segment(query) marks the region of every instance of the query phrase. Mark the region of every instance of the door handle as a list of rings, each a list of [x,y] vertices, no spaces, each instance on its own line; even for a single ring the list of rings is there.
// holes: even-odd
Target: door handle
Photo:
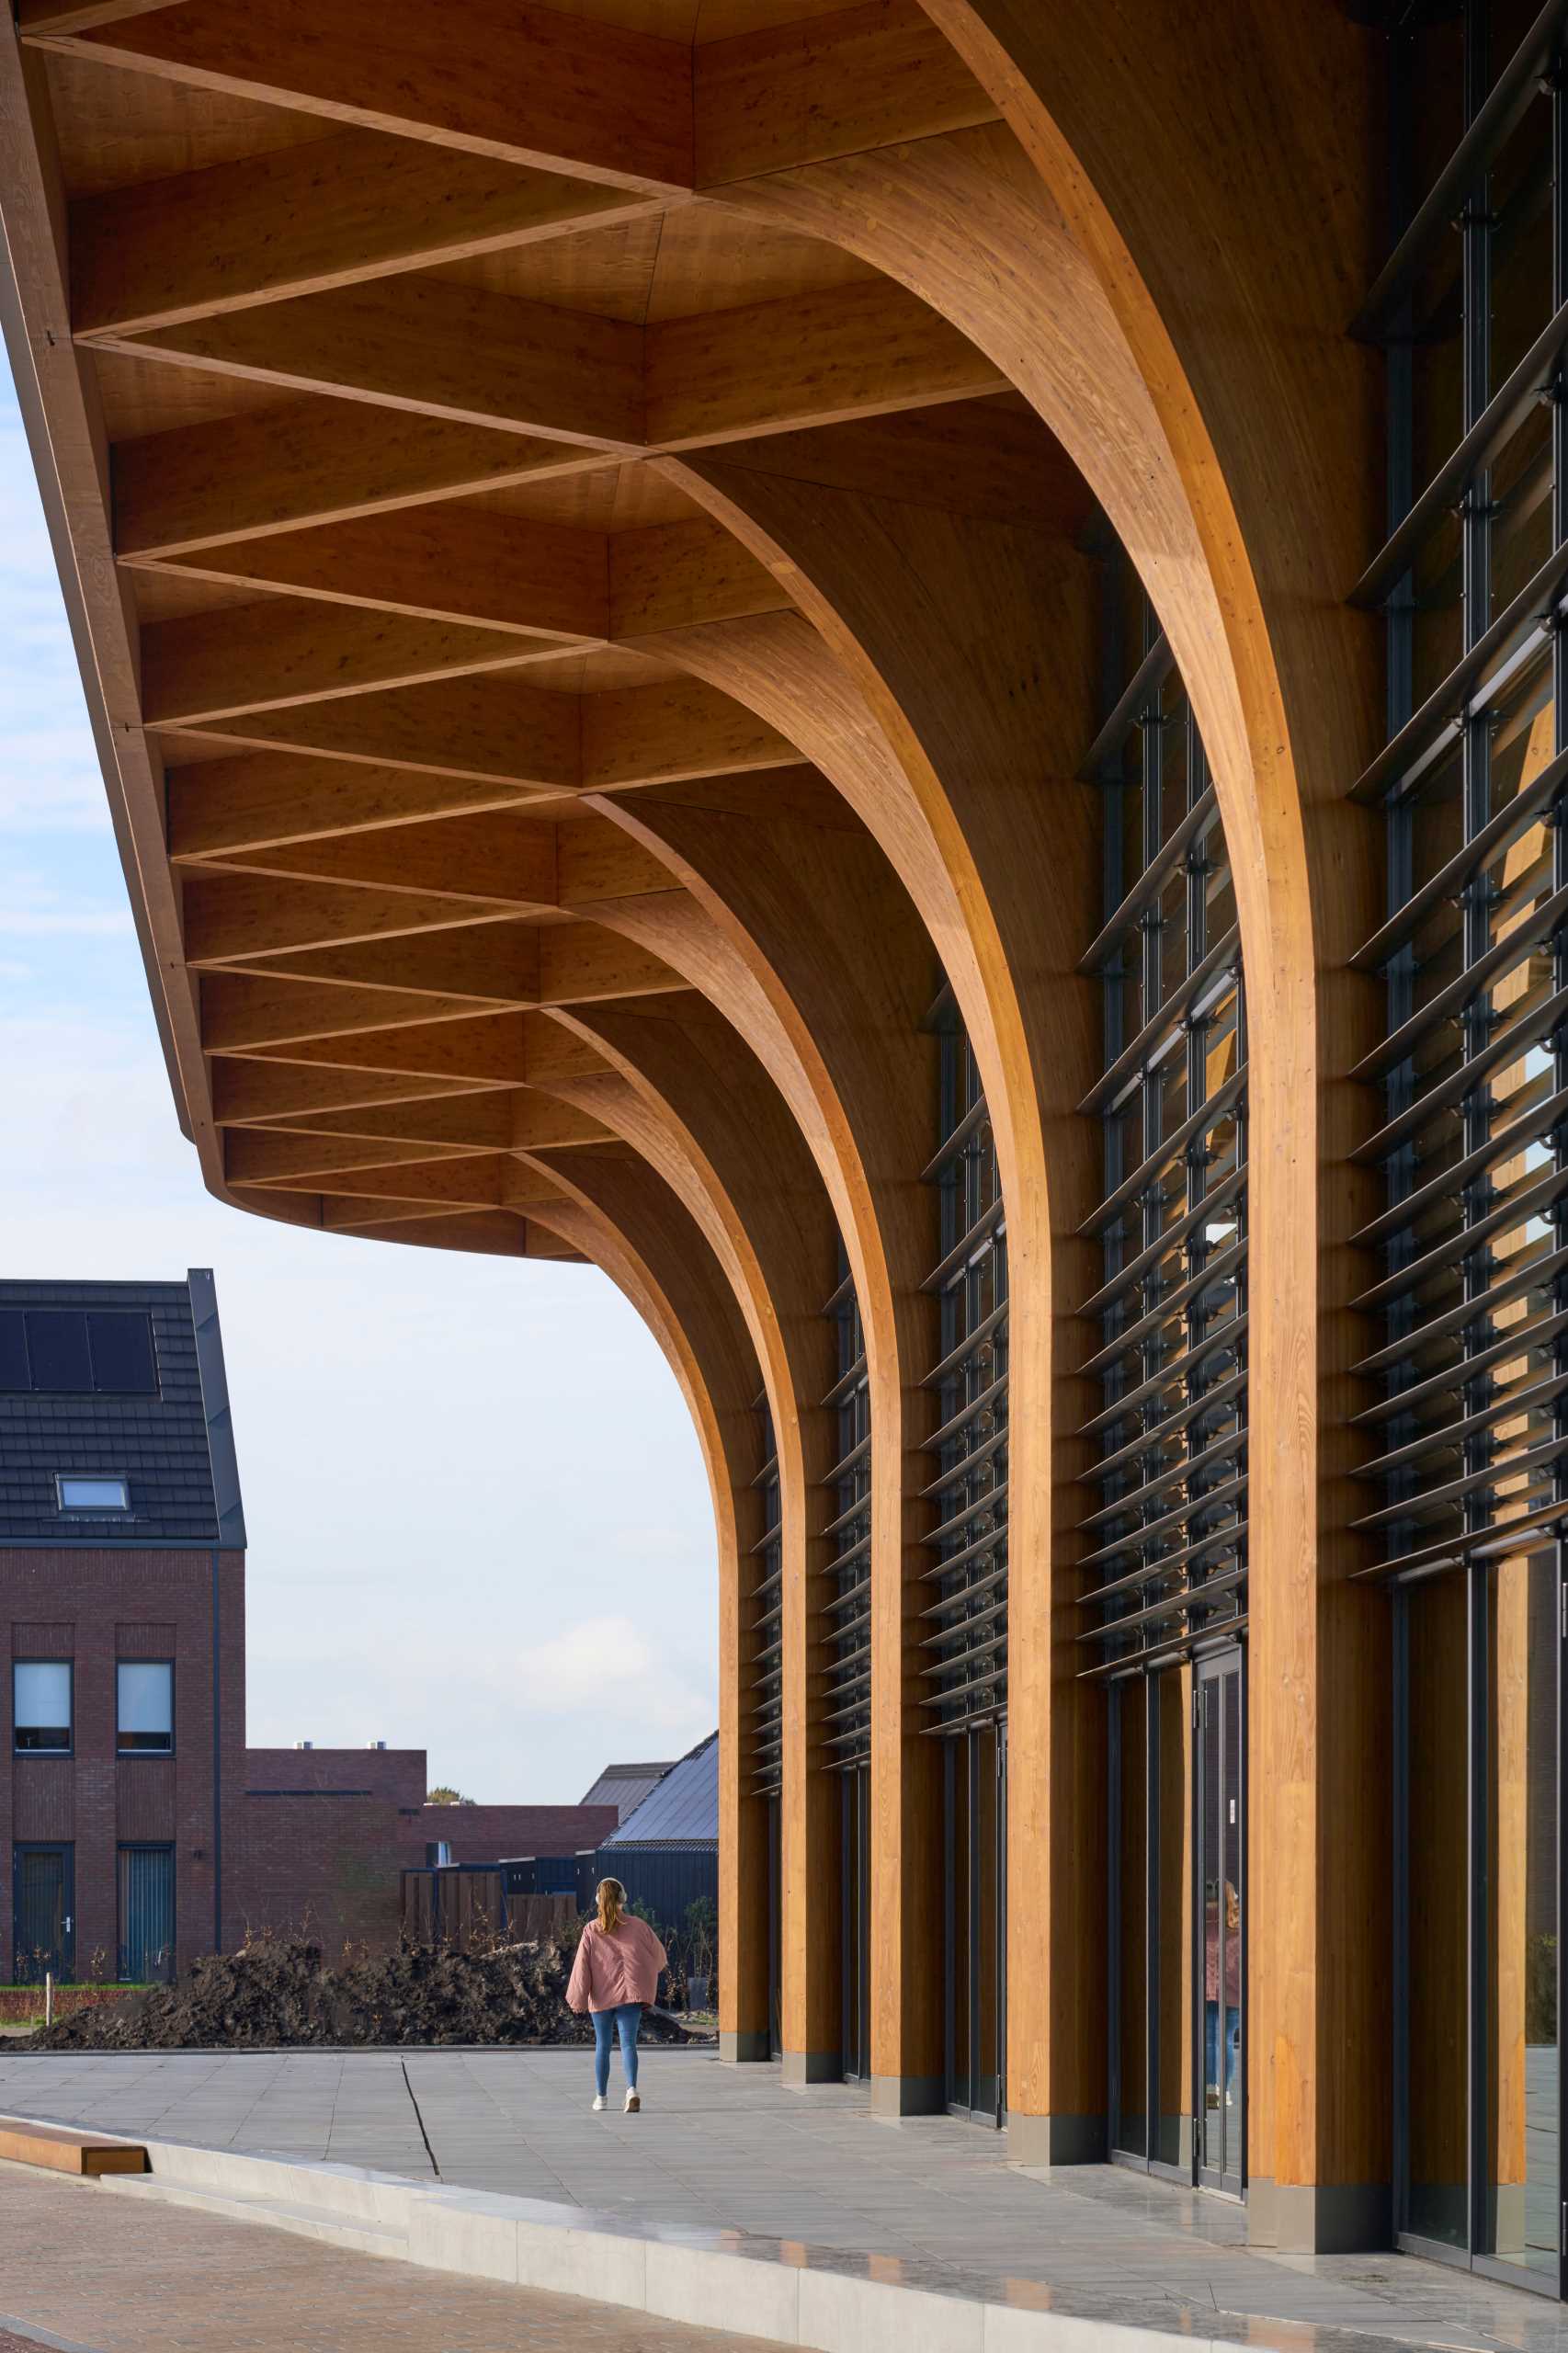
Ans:
[[[66,1915],[63,1923],[63,1932],[68,1938],[72,1932],[73,1925],[73,1915]]]

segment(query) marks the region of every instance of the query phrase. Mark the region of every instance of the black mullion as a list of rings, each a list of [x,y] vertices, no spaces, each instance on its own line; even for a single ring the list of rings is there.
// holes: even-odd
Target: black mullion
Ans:
[[[1164,712],[1162,686],[1157,685],[1140,715],[1142,787],[1141,864],[1145,872],[1159,855],[1164,833]],[[1141,1028],[1152,1019],[1164,1001],[1164,918],[1157,897],[1141,918],[1142,972]],[[1147,1155],[1163,1134],[1163,1078],[1158,1069],[1145,1073],[1142,1083],[1142,1149]],[[1143,1200],[1142,1240],[1145,1251],[1159,1240],[1166,1195],[1162,1174],[1151,1186]],[[1156,1307],[1166,1284],[1156,1264],[1138,1289],[1141,1296],[1125,1303],[1135,1318]],[[1141,1384],[1157,1374],[1167,1349],[1157,1324],[1141,1349]],[[1152,608],[1145,596],[1143,638],[1146,654],[1158,633]],[[1145,1629],[1138,1636],[1139,1648],[1148,1647],[1149,1636]]]
[[[1468,2248],[1472,2260],[1487,2245],[1487,1941],[1490,1871],[1487,1811],[1487,1569],[1471,1564],[1467,1568],[1468,1719],[1467,1732],[1469,1997],[1468,2002]],[[1461,217],[1463,432],[1470,432],[1490,398],[1490,176],[1475,185]],[[1486,631],[1491,618],[1491,471],[1485,468],[1471,481],[1460,509],[1462,645],[1468,654]],[[1491,713],[1469,708],[1460,733],[1463,838],[1474,840],[1491,815]],[[1485,0],[1467,0],[1464,20],[1464,113],[1467,131],[1487,95],[1490,9]],[[1466,969],[1478,961],[1490,941],[1492,889],[1483,873],[1467,884],[1461,899],[1461,955]],[[1483,1081],[1462,1101],[1464,1151],[1474,1152],[1488,1140],[1492,1107],[1489,1086]],[[1464,1297],[1482,1302],[1494,1270],[1490,1248],[1466,1250],[1461,1266]],[[1476,1002],[1461,1022],[1461,1055],[1470,1062],[1488,1042],[1490,1003]],[[1490,1177],[1463,1188],[1460,1221],[1468,1230],[1493,1203]],[[1467,1533],[1488,1524],[1491,1505],[1484,1490],[1466,1497],[1461,1510]],[[1461,1410],[1466,1415],[1484,1406],[1492,1384],[1484,1375],[1461,1386]],[[1466,1439],[1462,1458],[1466,1474],[1483,1470],[1492,1453],[1490,1438]],[[1461,1362],[1491,1336],[1489,1319],[1479,1314],[1461,1338]]]
[[[1563,1993],[1568,1990],[1568,1970],[1563,1960],[1563,1550],[1561,1539],[1551,1549],[1556,1573],[1556,1850],[1554,1930],[1556,1937],[1556,2163],[1559,2166],[1559,2226],[1556,2230],[1556,2292],[1568,2298],[1568,2195],[1563,2195],[1563,2118],[1568,2118],[1568,2056],[1563,2049]],[[1568,79],[1560,55],[1551,64],[1551,308],[1568,301]],[[1551,547],[1568,542],[1568,429],[1562,361],[1551,387]],[[1551,639],[1551,752],[1560,753],[1568,742],[1568,642],[1560,628]],[[1568,830],[1562,792],[1551,803],[1551,888],[1568,879]],[[1551,981],[1558,989],[1568,981],[1568,951],[1561,931],[1551,942]],[[1551,1044],[1557,1088],[1568,1071],[1568,1041],[1558,1029]],[[1554,1467],[1554,1502],[1568,1499],[1568,1456]],[[1568,1436],[1568,1397],[1551,1412],[1555,1436]],[[1556,1244],[1568,1241],[1568,1199],[1556,1204]],[[1556,1167],[1563,1167],[1563,1129],[1551,1135]],[[1568,1304],[1568,1283],[1561,1277],[1554,1286],[1554,1307]],[[1551,1351],[1559,1368],[1568,1363],[1568,1344],[1559,1339]]]

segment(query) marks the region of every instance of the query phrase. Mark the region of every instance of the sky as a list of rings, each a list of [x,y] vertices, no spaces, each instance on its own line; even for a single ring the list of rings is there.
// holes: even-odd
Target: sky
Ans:
[[[53,563],[10,380],[0,358],[0,1099],[13,1115],[0,1130],[0,1273],[12,1277],[176,1279],[193,1265],[215,1269],[247,1529],[248,1738],[253,1745],[424,1746],[430,1778],[482,1802],[576,1802],[609,1758],[676,1757],[716,1722],[716,1575],[712,1523],[699,1447],[674,1375],[635,1312],[597,1269],[408,1248],[300,1231],[249,1217],[210,1198],[174,1111]]]

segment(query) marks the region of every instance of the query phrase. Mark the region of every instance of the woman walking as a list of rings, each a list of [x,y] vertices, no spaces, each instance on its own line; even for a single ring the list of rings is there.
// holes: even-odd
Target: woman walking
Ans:
[[[597,1889],[597,1916],[584,1927],[566,1995],[567,2006],[577,2014],[588,2011],[594,2027],[597,2094],[592,2105],[595,2113],[606,2109],[612,2038],[618,2032],[627,2086],[624,2110],[629,2114],[640,2112],[637,2042],[642,2009],[655,1999],[658,1978],[668,1959],[664,1947],[649,1924],[628,1912],[625,1888],[615,1879],[605,1879]]]

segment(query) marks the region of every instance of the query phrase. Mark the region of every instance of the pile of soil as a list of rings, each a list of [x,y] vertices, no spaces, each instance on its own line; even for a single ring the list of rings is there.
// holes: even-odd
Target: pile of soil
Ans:
[[[36,2035],[28,2047],[65,2050],[148,2050],[456,2044],[541,2046],[589,2042],[590,2021],[569,2011],[563,1999],[573,1957],[572,1947],[551,1942],[501,1943],[477,1951],[410,1945],[378,1959],[347,1956],[338,1969],[326,1967],[319,1945],[270,1936],[255,1939],[234,1955],[203,1955],[180,1982],[63,2018]],[[677,2043],[701,2040],[665,2012],[644,2013],[644,2040]]]

